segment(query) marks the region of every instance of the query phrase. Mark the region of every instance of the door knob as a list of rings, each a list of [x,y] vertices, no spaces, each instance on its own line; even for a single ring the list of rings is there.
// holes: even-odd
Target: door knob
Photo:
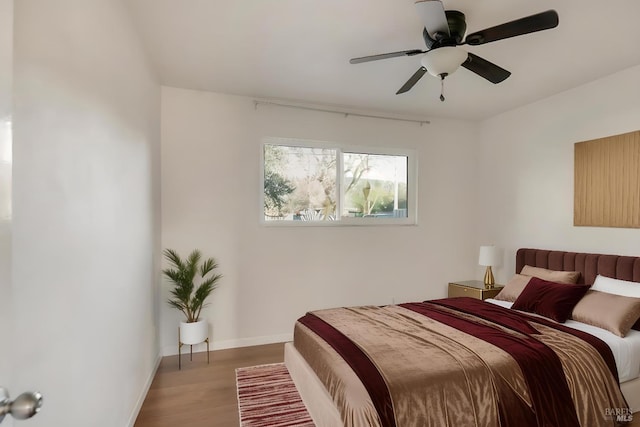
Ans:
[[[16,419],[21,420],[28,419],[40,411],[43,399],[42,395],[38,392],[28,392],[22,394],[12,401],[9,398],[9,394],[7,390],[1,387],[0,388],[0,424],[3,420],[6,414],[11,414]]]

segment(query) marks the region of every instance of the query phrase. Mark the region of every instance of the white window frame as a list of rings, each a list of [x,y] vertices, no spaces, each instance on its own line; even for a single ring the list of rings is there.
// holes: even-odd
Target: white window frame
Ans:
[[[288,138],[267,137],[263,139],[260,145],[259,204],[260,223],[266,226],[276,227],[360,226],[417,225],[418,188],[417,157],[415,150],[409,149],[348,145],[323,141]],[[332,149],[337,151],[336,186],[338,205],[336,211],[336,220],[327,221],[304,221],[286,220],[268,221],[264,219],[264,157],[265,145],[280,145],[313,148]],[[343,160],[342,153],[358,153],[378,155],[407,156],[407,217],[395,218],[351,218],[342,216],[342,207],[344,203],[344,195],[342,191],[344,187]]]

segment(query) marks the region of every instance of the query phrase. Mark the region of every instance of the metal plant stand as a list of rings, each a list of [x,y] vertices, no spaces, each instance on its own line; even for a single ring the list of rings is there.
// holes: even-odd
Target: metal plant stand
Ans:
[[[190,345],[190,361],[192,361],[193,353],[193,344],[185,344],[181,342],[180,333],[180,328],[178,328],[178,339],[179,361],[179,371],[181,368],[181,349],[183,345]],[[210,360],[209,339],[208,337],[203,341],[206,342],[207,348],[207,363],[209,364]]]

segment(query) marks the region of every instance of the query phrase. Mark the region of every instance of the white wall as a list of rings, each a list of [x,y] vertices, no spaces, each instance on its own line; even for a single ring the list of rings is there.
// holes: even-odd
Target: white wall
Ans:
[[[477,273],[477,245],[474,220],[476,163],[475,124],[435,120],[428,126],[267,106],[255,108],[251,98],[162,87],[162,246],[173,248],[184,254],[199,247],[205,255],[216,257],[225,276],[205,315],[213,326],[212,340],[216,348],[290,339],[295,319],[312,309],[346,305],[376,304],[444,297],[448,281],[468,278]],[[261,142],[264,137],[287,137],[336,142],[353,145],[400,147],[417,150],[419,167],[419,225],[399,227],[318,227],[272,228],[260,224],[260,160]],[[165,354],[176,353],[177,325],[181,314],[162,303],[162,344]],[[166,300],[168,287],[165,282],[162,296]]]
[[[574,143],[586,140],[633,131],[640,129],[640,66],[637,66],[541,101],[503,114],[482,123],[478,187],[487,206],[483,213],[479,233],[480,239],[490,240],[506,249],[505,266],[501,270],[499,280],[506,280],[513,274],[515,266],[514,251],[519,247],[530,247],[640,256],[640,230],[573,226]]]
[[[0,324],[5,333],[4,339],[0,340],[0,387],[5,387],[12,393],[11,374],[12,370],[11,337],[12,326],[11,303],[11,233],[12,229],[11,210],[11,175],[12,171],[11,138],[11,120],[12,107],[11,103],[13,55],[13,0],[0,0]],[[3,426],[9,427],[13,420],[5,419]]]
[[[158,355],[156,323],[159,237],[159,121],[160,89],[146,59],[123,2],[110,0],[15,1],[14,90],[14,184],[13,285],[15,333],[11,346],[14,356],[14,392],[38,388],[45,395],[44,409],[25,426],[122,426],[129,425],[154,371]]]

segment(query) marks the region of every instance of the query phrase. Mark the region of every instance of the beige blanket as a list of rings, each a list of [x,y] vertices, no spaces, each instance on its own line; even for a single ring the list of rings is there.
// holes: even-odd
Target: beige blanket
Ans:
[[[531,401],[526,381],[518,364],[508,353],[485,341],[413,311],[397,306],[373,307],[368,306],[315,311],[314,315],[335,327],[348,337],[369,356],[383,376],[392,399],[397,427],[420,427],[501,426],[499,406],[512,417],[511,423],[522,415],[522,426],[526,425],[526,412],[531,412]],[[612,426],[617,425],[606,408],[626,408],[626,404],[616,381],[597,351],[587,343],[571,335],[540,324],[531,323],[540,333],[538,339],[555,351],[561,361],[580,424],[585,427]],[[380,419],[363,384],[346,362],[322,339],[304,325],[297,323],[294,332],[294,345],[314,370],[332,397],[341,414],[345,427],[381,426]],[[462,316],[484,324],[491,323],[471,315],[457,313]],[[513,335],[520,333],[503,327],[494,326]]]

